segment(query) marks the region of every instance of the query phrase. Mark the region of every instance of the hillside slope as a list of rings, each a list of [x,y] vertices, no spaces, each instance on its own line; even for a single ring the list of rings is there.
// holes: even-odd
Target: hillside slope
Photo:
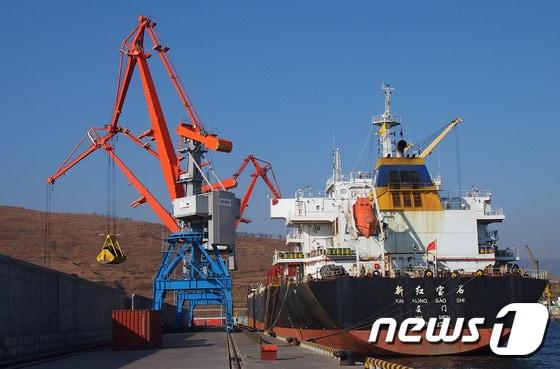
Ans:
[[[62,213],[51,213],[49,217],[49,234],[50,256],[46,253],[45,230],[45,212],[8,206],[0,206],[0,253],[41,265],[49,265],[53,269],[123,289],[129,294],[134,293],[150,296],[152,279],[159,266],[164,245],[162,239],[167,233],[165,228],[159,224],[132,220],[118,219],[117,226],[120,243],[127,258],[126,262],[118,265],[100,265],[94,259],[104,240],[103,235],[107,230],[107,218],[97,215]],[[273,249],[286,249],[283,240],[266,238],[239,236],[237,247],[239,270],[233,273],[234,283],[234,302],[244,302],[247,288],[250,284],[264,281],[266,273],[272,262]]]

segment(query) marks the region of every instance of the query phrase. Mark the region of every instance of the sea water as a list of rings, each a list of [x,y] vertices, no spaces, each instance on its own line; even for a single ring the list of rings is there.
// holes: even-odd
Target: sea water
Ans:
[[[550,321],[544,341],[540,349],[535,353],[528,357],[501,357],[493,355],[481,356],[458,356],[436,357],[420,357],[394,358],[388,359],[389,361],[410,366],[416,369],[445,369],[449,368],[456,369],[517,369],[560,368],[560,321]]]

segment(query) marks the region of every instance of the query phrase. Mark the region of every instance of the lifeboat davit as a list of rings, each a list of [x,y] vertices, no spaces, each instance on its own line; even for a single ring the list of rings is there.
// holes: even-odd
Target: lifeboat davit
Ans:
[[[371,203],[368,197],[364,197],[358,198],[353,206],[353,211],[355,223],[359,234],[367,238],[368,238],[376,234],[378,226],[378,222]]]

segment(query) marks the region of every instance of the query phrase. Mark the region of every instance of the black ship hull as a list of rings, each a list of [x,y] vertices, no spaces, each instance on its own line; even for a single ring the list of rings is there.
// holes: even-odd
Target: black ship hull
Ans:
[[[513,275],[494,277],[489,276],[473,277],[416,278],[402,277],[391,278],[379,277],[354,278],[346,276],[331,280],[318,280],[297,284],[269,285],[256,291],[248,296],[248,326],[258,330],[271,330],[280,336],[312,341],[331,347],[350,350],[362,354],[405,355],[446,355],[473,352],[482,352],[488,349],[491,331],[500,309],[511,303],[537,302],[548,281]],[[480,339],[472,343],[463,343],[459,340],[452,343],[431,343],[424,339],[419,343],[403,343],[396,340],[392,343],[386,343],[384,339],[387,330],[381,330],[378,340],[374,343],[368,342],[372,324],[377,318],[393,318],[399,323],[410,317],[421,317],[425,319],[450,317],[452,326],[457,318],[463,317],[466,322],[472,318],[484,318],[484,324],[479,326]],[[506,320],[502,334],[508,335],[511,321]],[[463,328],[467,332],[467,323]]]

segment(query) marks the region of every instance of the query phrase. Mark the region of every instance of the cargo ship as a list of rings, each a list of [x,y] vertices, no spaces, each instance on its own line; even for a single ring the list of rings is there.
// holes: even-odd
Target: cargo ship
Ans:
[[[338,349],[350,350],[357,354],[400,355],[444,355],[489,352],[491,329],[496,322],[505,324],[501,333],[505,338],[511,329],[512,318],[497,322],[496,314],[505,305],[516,302],[537,302],[548,282],[546,271],[533,271],[520,268],[518,251],[513,247],[499,248],[496,225],[506,220],[502,209],[492,207],[492,193],[473,187],[467,191],[444,191],[439,175],[432,177],[426,166],[426,160],[440,142],[462,121],[458,117],[417,145],[404,141],[400,118],[391,112],[392,87],[384,84],[385,111],[371,118],[378,144],[378,156],[374,169],[343,174],[340,150],[334,149],[332,176],[327,180],[324,193],[315,193],[307,188],[296,192],[295,197],[270,200],[270,218],[283,220],[289,231],[285,241],[294,251],[275,251],[266,282],[252,288],[247,297],[248,324],[250,328],[272,332],[283,337],[310,341]],[[399,323],[410,317],[436,318],[439,326],[446,318],[454,329],[459,319],[484,318],[484,323],[478,327],[480,338],[474,342],[432,343],[423,338],[419,343],[386,342],[387,329],[382,327],[377,341],[368,342],[372,324],[379,318],[393,318]]]

